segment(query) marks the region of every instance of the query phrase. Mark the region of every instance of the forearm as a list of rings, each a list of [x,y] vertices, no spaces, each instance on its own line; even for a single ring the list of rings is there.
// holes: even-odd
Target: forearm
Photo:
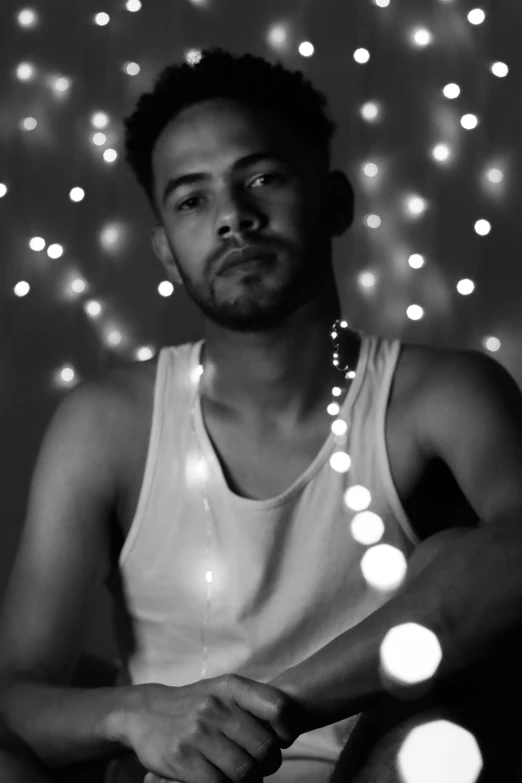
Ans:
[[[390,628],[408,622],[413,622],[428,628],[436,634],[443,652],[443,659],[435,676],[430,680],[429,687],[433,698],[472,666],[485,659],[521,627],[522,615],[522,519],[513,519],[480,527],[442,548],[428,565],[404,585],[387,603],[356,626],[341,635],[306,660],[276,677],[270,684],[283,690],[298,700],[305,709],[309,722],[304,731],[329,724],[387,702],[392,698],[380,676],[380,646]]]
[[[55,783],[50,772],[23,741],[8,730],[6,726],[0,723],[0,782],[5,783]]]
[[[21,749],[25,746],[48,770],[90,760],[115,757],[127,751],[124,734],[125,722],[132,686],[88,689],[58,686],[35,680],[24,680],[20,677],[4,684],[0,692],[0,719]]]

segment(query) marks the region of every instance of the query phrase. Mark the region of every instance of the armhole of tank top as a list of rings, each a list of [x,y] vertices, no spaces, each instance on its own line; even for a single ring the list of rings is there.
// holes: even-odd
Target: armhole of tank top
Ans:
[[[123,545],[118,562],[119,567],[123,566],[130,554],[141,530],[146,508],[150,497],[159,451],[160,429],[160,420],[164,390],[167,374],[168,348],[162,348],[159,354],[155,380],[153,407],[145,467],[136,510],[126,538]]]
[[[408,539],[414,546],[418,546],[421,542],[414,529],[403,507],[392,477],[386,441],[386,415],[393,377],[402,351],[402,344],[401,340],[395,340],[388,349],[388,362],[382,380],[382,384],[379,396],[375,420],[377,457],[386,498],[395,516]]]

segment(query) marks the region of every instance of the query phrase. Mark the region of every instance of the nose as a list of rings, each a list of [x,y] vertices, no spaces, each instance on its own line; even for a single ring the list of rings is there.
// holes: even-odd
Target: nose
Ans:
[[[260,228],[266,218],[244,197],[232,196],[223,200],[217,219],[217,232],[220,237],[227,237],[233,234],[240,236],[248,232],[254,232]]]

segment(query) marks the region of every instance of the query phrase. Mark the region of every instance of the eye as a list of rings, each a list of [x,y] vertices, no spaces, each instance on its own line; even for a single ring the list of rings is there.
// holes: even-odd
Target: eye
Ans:
[[[280,174],[274,173],[269,173],[267,174],[258,176],[253,182],[256,182],[261,179],[268,179],[272,178],[273,179],[275,178],[276,180],[283,181],[284,179]]]
[[[274,179],[280,182],[284,182],[285,178],[281,175],[277,173],[267,173],[269,174],[260,175],[256,177],[252,184],[260,180],[267,179]],[[200,198],[199,196],[194,196],[184,201],[178,206],[177,211],[187,211],[182,208],[191,202],[196,200]],[[192,208],[188,207],[189,211]]]
[[[190,202],[195,200],[199,198],[200,197],[194,196],[181,203],[177,209],[177,211],[182,211],[182,207]]]

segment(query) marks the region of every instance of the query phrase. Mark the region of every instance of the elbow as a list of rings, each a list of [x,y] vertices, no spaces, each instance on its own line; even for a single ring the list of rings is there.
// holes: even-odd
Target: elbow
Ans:
[[[0,780],[4,783],[57,783],[52,777],[51,772],[35,754],[33,750],[17,735],[8,727],[0,715]]]

